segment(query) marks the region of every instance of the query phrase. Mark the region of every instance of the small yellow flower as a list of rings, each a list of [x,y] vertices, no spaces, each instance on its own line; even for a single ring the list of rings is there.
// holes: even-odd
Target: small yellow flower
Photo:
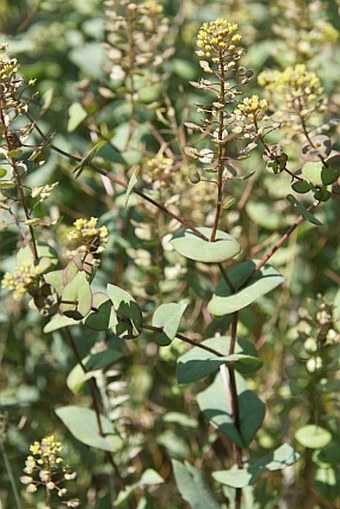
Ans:
[[[2,281],[2,288],[7,288],[8,290],[13,292],[13,298],[18,301],[26,294],[30,286],[33,285],[36,279],[40,272],[38,268],[33,266],[32,262],[28,261],[22,266],[15,266],[13,273],[6,272]]]
[[[75,221],[72,228],[67,232],[67,238],[69,242],[79,242],[80,246],[76,250],[72,250],[67,253],[72,257],[79,253],[84,253],[88,252],[94,254],[99,254],[104,251],[104,247],[108,240],[108,229],[104,226],[97,228],[98,218],[92,217],[90,219],[80,218]]]
[[[268,107],[268,103],[266,99],[260,99],[258,95],[253,95],[252,97],[248,97],[244,98],[242,102],[238,105],[234,112],[236,116],[243,118],[249,117],[259,119],[263,117],[264,113]]]
[[[211,22],[203,24],[198,33],[197,40],[197,47],[200,49],[196,52],[199,57],[208,58],[209,60],[212,56],[212,61],[216,63],[221,60],[228,58],[237,60],[243,53],[242,49],[237,47],[241,39],[241,35],[238,32],[238,24],[229,22],[226,18],[221,18]]]
[[[268,90],[272,95],[274,102],[283,101],[287,104],[289,108],[296,109],[303,111],[315,106],[315,102],[320,98],[323,92],[319,78],[315,73],[308,70],[305,64],[298,64],[294,67],[290,66],[281,72],[276,70],[267,70],[261,73],[258,77],[258,84]]]

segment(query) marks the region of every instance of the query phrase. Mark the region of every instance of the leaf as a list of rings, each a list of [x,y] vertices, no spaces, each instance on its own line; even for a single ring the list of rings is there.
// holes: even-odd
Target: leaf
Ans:
[[[138,181],[138,179],[137,177],[139,172],[139,168],[140,167],[136,168],[129,180],[125,195],[125,203],[124,207],[127,207],[130,195],[133,190],[135,186]]]
[[[83,318],[90,312],[92,304],[92,294],[89,282],[84,271],[77,273],[71,280],[70,282],[66,284],[62,292],[61,297],[60,311],[67,316],[77,320],[79,320]]]
[[[43,330],[44,333],[49,333],[64,327],[75,325],[79,325],[79,322],[73,319],[63,315],[57,314],[52,317],[50,321],[46,324]]]
[[[104,436],[101,436],[98,429],[98,425],[96,413],[92,410],[71,405],[71,406],[60,407],[56,411],[56,413],[66,427],[75,438],[81,442],[92,447],[111,452],[115,452],[121,448],[123,444],[123,441],[114,427],[111,421],[102,415],[100,415],[100,420]]]
[[[73,173],[76,173],[75,178],[78,178],[82,172],[83,168],[90,163],[95,156],[108,142],[107,140],[101,140],[98,142],[87,152],[85,154],[77,166],[73,169]]]
[[[3,168],[0,168],[0,178],[4,177],[7,173],[7,170]]]
[[[245,464],[243,469],[238,469],[236,465],[228,470],[217,471],[212,474],[215,480],[221,483],[234,488],[244,488],[250,484],[254,484],[261,473],[272,471],[281,470],[297,462],[300,456],[287,444],[284,444],[271,453],[259,458],[251,459],[247,462]]]
[[[259,271],[257,271],[246,287],[232,294],[229,288],[223,280],[219,283],[213,296],[208,305],[208,311],[215,316],[220,316],[227,315],[244,308],[275,288],[284,281],[284,277],[272,267],[266,263]],[[227,273],[229,279],[236,290],[246,279],[256,266],[256,261],[245,261],[231,268]]]
[[[152,325],[163,329],[163,331],[155,335],[155,339],[156,343],[162,346],[169,345],[176,335],[179,327],[182,316],[188,304],[172,303],[167,303],[159,306],[155,311],[152,320]]]
[[[144,471],[140,479],[136,482],[128,486],[123,490],[119,494],[114,503],[115,507],[123,504],[131,495],[136,488],[140,486],[143,487],[146,485],[155,485],[163,483],[164,479],[153,469],[150,468]]]
[[[308,192],[310,191],[312,187],[308,182],[304,181],[297,181],[292,184],[292,188],[295,192],[303,194]]]
[[[51,285],[58,295],[60,296],[64,287],[63,278],[62,279],[63,274],[63,270],[57,270],[47,273],[44,277],[45,281],[50,285]]]
[[[178,383],[184,384],[193,382],[205,377],[217,371],[221,365],[230,362],[235,363],[235,368],[243,373],[253,372],[261,367],[262,361],[258,359],[256,350],[253,344],[243,339],[237,339],[235,347],[235,354],[231,356],[225,355],[223,356],[224,353],[229,351],[230,337],[225,336],[209,338],[201,343],[203,345],[211,348],[223,355],[222,358],[197,346],[193,348],[188,352],[181,356],[177,361],[176,374]]]
[[[221,373],[218,374],[212,384],[206,389],[197,395],[197,401],[200,409],[205,416],[209,421],[239,447],[246,448],[254,438],[263,421],[265,413],[265,406],[255,393],[250,391],[244,379],[239,373],[235,373],[239,410],[240,430],[236,428],[234,423],[229,384],[229,374],[225,368],[223,378]]]
[[[84,109],[82,105],[80,103],[76,102],[77,103],[74,103],[70,106],[68,111],[69,117],[67,128],[68,133],[69,132],[73,132],[82,122],[87,117],[87,113]]]
[[[41,274],[47,271],[57,265],[58,261],[57,256],[55,251],[52,247],[45,243],[37,241],[36,245],[39,261],[35,262],[32,251],[28,245],[20,249],[19,250],[16,257],[16,266],[22,266],[28,261],[35,265],[39,270]]]
[[[286,198],[293,206],[297,208],[298,212],[308,221],[313,224],[319,226],[323,224],[305,208],[293,195],[289,194],[288,194]]]
[[[173,237],[170,243],[176,251],[187,258],[197,261],[208,263],[216,263],[225,261],[235,256],[241,250],[239,243],[230,235],[219,230],[217,232],[216,239],[214,242],[210,242],[199,237],[189,230],[185,230],[173,236]],[[212,228],[197,228],[202,234],[209,238],[212,230]]]
[[[340,176],[340,153],[336,152],[335,151],[334,155],[330,154],[330,157],[326,160],[327,166],[328,167],[324,167],[322,173],[321,177],[324,185],[329,185],[337,181],[337,180]]]
[[[106,330],[116,326],[118,322],[114,307],[112,302],[106,294],[101,292],[93,293],[92,309],[90,313],[86,318],[84,324],[89,328],[95,330]]]
[[[280,228],[285,225],[285,217],[277,212],[273,210],[272,204],[270,205],[264,203],[252,201],[248,201],[246,205],[246,211],[251,220],[260,226],[266,229],[271,230],[276,230]]]
[[[310,182],[315,186],[322,186],[323,184],[322,178],[321,176],[323,168],[323,163],[320,161],[316,162],[306,162],[302,168],[302,174],[305,179]]]
[[[117,335],[125,339],[130,339],[138,336],[140,333],[142,325],[142,314],[138,305],[131,295],[117,286],[109,284],[107,286],[107,293],[112,302],[115,309],[118,321],[117,324],[112,327],[113,332]]]
[[[80,393],[79,392],[86,381],[94,376],[97,371],[105,370],[122,357],[123,354],[117,350],[111,348],[103,352],[100,352],[96,354],[86,356],[82,361],[83,366],[87,369],[85,373],[80,363],[76,364],[67,377],[67,385],[74,394]]]
[[[297,430],[295,434],[295,438],[302,446],[313,449],[320,449],[325,447],[331,442],[332,438],[332,434],[326,429],[316,425],[312,424],[301,427]]]
[[[183,464],[176,460],[172,459],[172,464],[177,487],[183,499],[189,504],[192,509],[220,509],[220,506],[214,498],[205,480],[201,471],[192,466],[188,463]]]

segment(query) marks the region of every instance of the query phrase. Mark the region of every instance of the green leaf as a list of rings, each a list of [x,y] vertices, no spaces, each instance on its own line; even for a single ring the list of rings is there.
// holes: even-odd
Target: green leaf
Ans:
[[[122,490],[119,494],[114,503],[116,507],[122,505],[124,506],[124,502],[130,497],[134,490],[138,487],[143,487],[146,485],[155,485],[160,484],[164,482],[164,480],[155,470],[151,469],[147,469],[141,476],[140,480],[126,487],[126,489]]]
[[[302,446],[313,449],[320,449],[325,447],[331,442],[332,438],[332,434],[326,429],[316,425],[311,424],[298,429],[295,434],[295,438]]]
[[[70,106],[68,111],[69,117],[67,128],[68,133],[69,132],[73,132],[83,121],[87,117],[87,113],[84,109],[82,105],[80,103],[76,102],[77,103],[74,103]]]
[[[234,488],[244,488],[250,484],[254,484],[261,473],[272,471],[281,470],[297,462],[300,456],[287,444],[284,444],[271,453],[260,458],[252,459],[246,462],[243,469],[239,469],[236,465],[229,470],[217,471],[212,474],[215,480],[221,483]]]
[[[88,282],[85,272],[78,272],[71,280],[70,282],[66,284],[62,292],[61,298],[60,311],[67,316],[77,320],[79,320],[83,318],[90,312],[92,304],[92,294],[89,282]]]
[[[185,230],[174,235],[170,243],[176,251],[187,258],[197,261],[208,263],[216,263],[225,261],[235,256],[241,250],[239,243],[230,235],[222,231],[218,230],[216,235],[216,239],[214,242],[210,242],[199,237],[190,230]],[[209,238],[212,230],[212,228],[197,228],[202,234]]]
[[[269,265],[265,264],[259,271],[257,271],[246,287],[232,294],[224,279],[219,283],[213,296],[208,305],[208,311],[215,316],[220,316],[227,315],[244,308],[272,290],[282,283],[285,279],[282,275]],[[256,261],[245,261],[231,268],[227,273],[229,279],[236,290],[246,279],[256,266]]]
[[[59,270],[52,271],[48,273],[44,276],[46,283],[50,284],[59,296],[60,296],[62,292],[64,287],[63,278],[63,269]]]
[[[292,184],[292,188],[295,192],[303,194],[308,192],[310,191],[312,187],[308,182],[304,181],[297,181]]]
[[[101,436],[99,431],[96,413],[92,410],[75,406],[67,406],[56,409],[56,413],[66,427],[75,438],[86,445],[110,452],[115,452],[121,448],[123,444],[123,441],[114,427],[111,421],[102,415],[100,415],[100,421],[104,435],[105,436]]]
[[[112,302],[106,294],[101,292],[98,292],[93,294],[92,310],[83,323],[89,328],[95,330],[106,330],[116,326],[118,322],[114,307]]]
[[[162,418],[163,422],[168,423],[172,423],[177,424],[182,427],[195,428],[197,428],[198,425],[197,420],[190,417],[185,414],[184,414],[177,412],[167,412]]]
[[[340,176],[340,153],[335,153],[333,156],[332,153],[330,158],[326,160],[327,165],[326,169],[325,166],[322,171],[321,177],[324,185],[329,185],[337,181],[337,180]]]
[[[293,195],[289,194],[288,194],[286,198],[298,211],[307,221],[318,226],[322,225],[322,223],[305,208]]]
[[[142,325],[142,314],[138,305],[131,295],[117,286],[109,284],[107,286],[107,293],[112,302],[117,315],[118,323],[112,327],[113,332],[117,335],[125,339],[129,339],[137,337],[140,333]]]
[[[17,254],[16,261],[17,266],[22,266],[29,261],[37,267],[39,268],[40,273],[44,273],[52,268],[57,265],[58,261],[57,256],[55,251],[52,247],[45,243],[37,241],[36,246],[39,259],[38,262],[35,262],[32,251],[28,245],[20,249]]]
[[[238,430],[235,426],[233,418],[233,413],[231,405],[231,397],[229,385],[229,377],[228,370],[221,368],[223,373],[223,378],[221,372],[217,375],[213,383],[206,389],[197,395],[197,401],[201,411],[209,421],[239,447],[246,448],[254,438],[263,421],[265,413],[265,406],[255,393],[250,391],[244,379],[239,373],[235,372],[239,411],[240,429]]]
[[[52,317],[50,321],[46,324],[43,330],[44,333],[49,333],[64,327],[75,325],[79,325],[78,321],[63,315],[57,314]]]
[[[7,170],[3,168],[0,168],[0,178],[4,177],[7,173]]]
[[[266,229],[271,230],[276,230],[280,228],[285,225],[285,216],[273,210],[272,204],[268,205],[268,204],[256,201],[248,201],[246,205],[246,211],[251,220],[256,224]]]
[[[172,303],[167,303],[159,306],[154,313],[152,320],[152,325],[163,329],[163,331],[155,335],[155,339],[156,343],[162,346],[169,345],[176,335],[179,327],[182,316],[188,304]]]
[[[254,372],[261,367],[262,361],[258,359],[256,350],[253,344],[243,339],[237,339],[235,347],[235,354],[231,356],[222,354],[229,351],[230,340],[230,336],[222,336],[208,339],[202,342],[203,345],[213,349],[220,353],[222,357],[212,353],[197,346],[193,348],[188,352],[181,356],[177,361],[176,374],[178,382],[182,384],[194,382],[211,374],[217,371],[221,365],[229,362],[235,363],[235,368],[243,373],[249,373]]]
[[[122,357],[123,354],[117,350],[111,349],[106,350],[106,351],[91,355],[86,356],[82,361],[83,366],[87,369],[85,373],[80,363],[76,364],[67,377],[67,385],[71,391],[75,394],[79,393],[85,382],[96,374],[97,371],[105,370]]]
[[[98,142],[87,152],[85,154],[81,160],[78,164],[73,170],[73,173],[76,173],[75,178],[78,178],[82,172],[83,168],[90,163],[95,156],[108,142],[107,140],[101,140]]]
[[[173,469],[177,487],[183,499],[189,504],[192,509],[220,509],[220,506],[214,498],[205,480],[202,472],[186,462],[185,464],[173,459],[172,462]]]
[[[126,208],[128,204],[131,193],[133,190],[138,181],[138,179],[137,177],[139,172],[139,168],[136,168],[129,180],[125,195],[125,202],[124,207]]]
[[[321,175],[322,173],[323,167],[323,163],[320,161],[316,162],[307,162],[303,165],[302,170],[302,174],[305,179],[310,182],[315,186],[322,186],[323,184]]]

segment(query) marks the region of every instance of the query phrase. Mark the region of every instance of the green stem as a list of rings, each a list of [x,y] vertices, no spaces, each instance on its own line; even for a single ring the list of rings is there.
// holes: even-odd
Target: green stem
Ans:
[[[251,272],[238,288],[237,291],[239,291],[247,286],[247,285],[251,280],[254,276],[276,252],[286,241],[289,237],[304,220],[305,218],[300,214],[296,219],[294,223],[290,227],[281,237],[277,242],[271,249],[261,260]],[[318,206],[320,202],[315,202],[307,208],[308,213],[312,211]]]
[[[0,442],[0,447],[4,463],[7,473],[12,489],[16,504],[17,509],[23,509],[18,491],[13,474],[13,472],[5,450],[4,445]]]
[[[224,126],[225,90],[225,71],[222,51],[221,49],[219,55],[220,65],[220,78],[219,76],[220,84],[219,97],[218,101],[224,106],[219,109],[218,122],[218,137],[217,141],[218,145],[217,156],[217,199],[215,215],[213,226],[210,238],[210,242],[215,240],[223,205],[223,157],[224,153],[223,136],[225,125]]]
[[[93,406],[96,416],[98,428],[98,432],[102,437],[106,437],[102,427],[100,410],[97,399],[96,390],[96,384],[94,379],[90,377],[87,382],[91,395]],[[68,327],[64,327],[65,333],[73,351],[78,362],[82,369],[85,374],[87,373],[86,367],[83,362],[78,351],[77,346],[74,339],[72,334]],[[106,456],[112,467],[115,473],[117,481],[118,490],[120,491],[125,488],[125,482],[121,475],[119,470],[113,458],[111,453],[107,450]]]

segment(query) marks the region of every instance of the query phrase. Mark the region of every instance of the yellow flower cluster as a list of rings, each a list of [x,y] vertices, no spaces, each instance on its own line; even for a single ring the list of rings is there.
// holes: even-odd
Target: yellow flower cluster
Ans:
[[[92,217],[90,219],[80,218],[75,221],[72,229],[70,229],[67,235],[67,238],[69,242],[79,241],[82,245],[75,251],[69,252],[70,256],[74,256],[78,252],[97,254],[104,252],[104,246],[108,241],[108,231],[106,226],[98,227],[97,228],[98,218]]]
[[[238,32],[238,24],[229,22],[226,18],[221,18],[208,23],[204,23],[200,29],[197,38],[197,45],[200,49],[196,52],[199,57],[206,58],[211,58],[214,63],[224,59],[228,55],[232,57],[230,60],[237,60],[243,53],[242,49],[238,48],[238,44],[241,40],[241,36]]]
[[[257,120],[262,118],[266,109],[268,108],[268,103],[266,99],[260,99],[258,95],[254,95],[251,97],[247,97],[243,99],[243,100],[237,107],[234,111],[235,116],[243,118],[250,117]]]
[[[283,71],[263,71],[258,77],[258,81],[259,85],[264,87],[272,94],[274,98],[280,96],[284,98],[290,107],[301,110],[305,108],[311,103],[319,99],[323,91],[319,79],[315,73],[308,70],[305,64],[299,64],[293,67],[288,67]]]
[[[143,180],[147,183],[151,183],[153,182],[157,183],[157,187],[163,187],[167,185],[166,180],[168,178],[171,176],[171,171],[173,167],[174,163],[173,159],[166,157],[162,155],[158,155],[145,163],[142,170],[142,174]]]
[[[10,291],[14,292],[12,297],[19,302],[27,292],[29,288],[35,281],[40,272],[38,268],[33,266],[31,262],[29,261],[22,266],[15,266],[13,273],[7,272],[4,276],[2,283],[2,288],[6,288]]]
[[[33,493],[37,491],[39,486],[44,486],[48,491],[56,490],[59,497],[64,497],[68,491],[65,487],[61,487],[60,483],[64,481],[75,479],[77,474],[68,467],[61,467],[63,459],[60,455],[62,450],[62,446],[60,442],[56,441],[54,435],[50,435],[43,438],[41,442],[36,441],[29,447],[32,454],[26,458],[24,471],[27,475],[20,477],[21,482],[27,486],[25,491]],[[62,500],[66,507],[78,507],[80,503],[79,499]],[[31,475],[36,474],[37,479]]]
[[[59,455],[62,450],[62,446],[60,442],[55,441],[54,435],[50,435],[43,438],[41,442],[36,441],[33,445],[30,446],[30,450],[34,456],[41,456],[37,461],[38,464],[41,465],[45,463],[52,464],[56,463],[57,464],[61,463],[63,460]]]

